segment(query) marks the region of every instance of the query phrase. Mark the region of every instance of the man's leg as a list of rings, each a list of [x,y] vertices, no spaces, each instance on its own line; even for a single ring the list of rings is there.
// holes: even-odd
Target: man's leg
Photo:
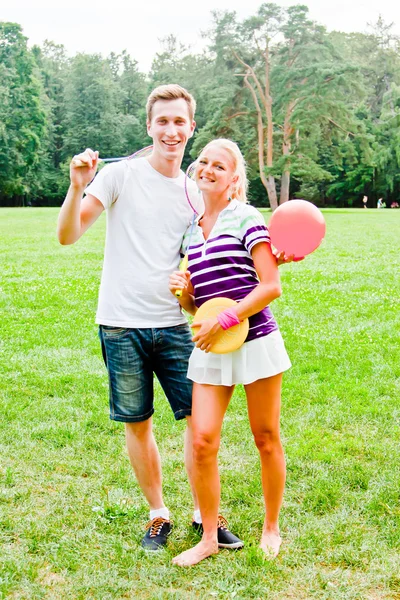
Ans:
[[[103,355],[108,370],[110,386],[110,419],[124,423],[128,454],[139,484],[150,506],[150,522],[141,544],[148,550],[156,550],[165,545],[171,529],[168,510],[163,503],[161,485],[162,487],[161,467],[158,449],[152,432],[153,396],[153,373],[151,357],[153,337],[152,329],[131,329],[101,326],[100,333]]]
[[[188,362],[193,346],[191,339],[192,335],[188,324],[178,326],[154,330],[156,352],[154,356],[154,370],[174,413],[176,421],[186,419],[186,427],[184,443],[184,460],[194,504],[194,510],[199,509],[193,479],[193,440],[191,415],[192,399],[192,383],[187,377]]]
[[[154,510],[165,507],[162,496],[162,481],[160,457],[157,445],[152,430],[152,416],[147,421],[136,423],[125,423],[126,444],[130,461],[140,487],[148,502],[151,510]]]

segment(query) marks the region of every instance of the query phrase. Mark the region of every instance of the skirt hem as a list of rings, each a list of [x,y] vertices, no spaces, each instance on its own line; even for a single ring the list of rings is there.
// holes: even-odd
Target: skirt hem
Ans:
[[[285,348],[281,333],[277,330],[268,335],[247,342],[239,349],[233,353],[223,354],[206,353],[197,348],[194,349],[190,358],[187,377],[195,383],[209,385],[220,385],[228,387],[239,384],[248,385],[256,381],[274,376],[287,370],[292,366]]]

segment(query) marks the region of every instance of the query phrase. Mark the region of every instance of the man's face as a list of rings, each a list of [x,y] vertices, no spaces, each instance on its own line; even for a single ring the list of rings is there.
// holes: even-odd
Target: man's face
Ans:
[[[147,122],[147,130],[149,135],[153,140],[153,153],[168,160],[173,160],[182,159],[185,147],[188,140],[193,134],[195,126],[195,122],[190,119],[189,110],[187,103],[183,98],[173,100],[157,100],[153,106],[151,120]]]

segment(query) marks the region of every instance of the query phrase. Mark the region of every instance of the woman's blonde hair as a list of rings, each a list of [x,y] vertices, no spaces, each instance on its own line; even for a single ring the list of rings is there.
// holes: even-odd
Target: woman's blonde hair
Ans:
[[[232,199],[236,199],[241,202],[247,203],[247,194],[248,182],[246,172],[246,165],[245,160],[237,144],[229,139],[221,138],[217,138],[208,143],[203,149],[200,154],[200,157],[210,146],[217,146],[227,151],[233,160],[234,164],[234,175],[237,176],[237,181],[232,184],[230,195]]]

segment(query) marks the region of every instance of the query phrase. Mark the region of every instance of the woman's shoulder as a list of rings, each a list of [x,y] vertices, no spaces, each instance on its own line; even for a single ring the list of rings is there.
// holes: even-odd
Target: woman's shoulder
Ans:
[[[236,200],[235,211],[239,215],[244,217],[251,216],[261,216],[262,218],[262,214],[259,209],[258,209],[250,204],[244,202],[240,202]]]
[[[265,225],[265,220],[263,214],[255,207],[249,204],[238,202],[235,208],[235,212],[242,227],[253,224],[257,223]]]

